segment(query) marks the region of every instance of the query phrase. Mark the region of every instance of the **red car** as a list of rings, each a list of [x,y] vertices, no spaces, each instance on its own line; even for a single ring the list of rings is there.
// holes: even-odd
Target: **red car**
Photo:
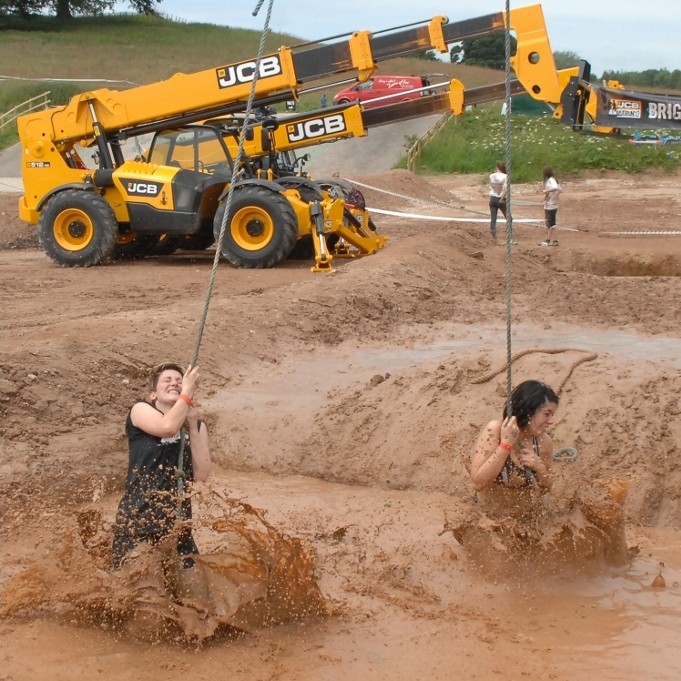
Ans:
[[[377,75],[362,83],[357,83],[337,93],[333,99],[334,104],[339,104],[360,102],[367,108],[377,107],[413,99],[417,99],[425,94],[430,94],[426,88],[431,84],[425,76],[395,76]]]

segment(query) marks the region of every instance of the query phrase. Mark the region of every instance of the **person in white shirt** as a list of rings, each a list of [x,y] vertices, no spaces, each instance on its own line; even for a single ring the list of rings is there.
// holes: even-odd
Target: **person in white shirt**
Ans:
[[[490,195],[489,199],[490,215],[490,231],[493,241],[497,243],[496,225],[498,212],[500,209],[504,217],[506,217],[506,197],[508,189],[508,178],[505,163],[498,161],[495,172],[491,173],[489,177]]]
[[[561,188],[554,175],[553,167],[549,166],[543,167],[544,188],[543,186],[544,200],[545,224],[547,229],[546,240],[540,243],[543,245],[558,245],[558,241],[552,238],[556,225],[556,219],[559,200],[559,196],[561,192]]]

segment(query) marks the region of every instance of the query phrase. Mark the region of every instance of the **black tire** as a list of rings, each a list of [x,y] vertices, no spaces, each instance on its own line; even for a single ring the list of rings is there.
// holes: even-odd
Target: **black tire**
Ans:
[[[304,178],[300,178],[296,176],[285,176],[276,179],[278,184],[287,189],[293,189],[298,191],[302,200],[308,203],[317,200],[321,201],[324,197],[321,187],[315,181]]]
[[[292,260],[307,260],[315,257],[315,253],[312,235],[307,234],[298,239],[291,252],[288,257]]]
[[[208,234],[200,233],[202,234],[184,235],[178,238],[179,248],[186,250],[192,250],[196,251],[205,250],[215,243],[215,238],[212,234]]]
[[[112,257],[118,236],[118,224],[113,210],[104,198],[94,192],[81,190],[65,190],[50,198],[42,210],[38,224],[39,242],[46,254],[55,262],[61,266],[70,267],[87,267],[99,264]]]
[[[326,236],[326,244],[329,251],[333,251],[336,246],[340,240],[340,236],[336,233],[331,233]]]
[[[159,237],[159,241],[154,248],[151,255],[158,256],[166,256],[171,255],[177,251],[180,247],[179,237],[172,235],[164,234]]]
[[[352,186],[339,180],[323,178],[314,180],[321,189],[328,192],[333,196],[337,198],[347,198]]]
[[[288,200],[278,192],[261,186],[247,186],[233,192],[230,212],[222,246],[222,255],[233,265],[244,268],[267,268],[272,267],[289,256],[295,245],[298,234],[296,214]],[[227,202],[222,202],[219,207],[214,219],[214,236],[218,239]]]
[[[112,260],[121,260],[130,261],[142,259],[150,255],[154,254],[156,246],[159,244],[160,237],[158,235],[130,233],[119,234],[112,256]]]

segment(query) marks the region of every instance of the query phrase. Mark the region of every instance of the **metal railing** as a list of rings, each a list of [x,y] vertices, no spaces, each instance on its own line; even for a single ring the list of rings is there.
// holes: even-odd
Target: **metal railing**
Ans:
[[[50,90],[27,100],[16,106],[4,113],[0,114],[0,133],[3,132],[4,128],[15,121],[18,116],[40,109],[46,109],[50,104]]]

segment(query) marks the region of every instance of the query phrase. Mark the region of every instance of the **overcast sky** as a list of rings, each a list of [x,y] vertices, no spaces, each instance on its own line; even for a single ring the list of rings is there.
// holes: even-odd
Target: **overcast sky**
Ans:
[[[553,51],[572,51],[591,63],[593,73],[600,76],[604,70],[635,71],[663,68],[681,69],[681,0],[547,0],[537,3],[527,1],[509,3],[511,8],[541,3]],[[274,0],[270,26],[271,31],[287,33],[309,41],[358,30],[378,31],[410,23],[424,21],[442,13],[454,22],[504,10],[506,0],[335,0]],[[263,29],[270,0],[265,0],[259,14],[253,18],[252,13],[257,4],[257,0],[163,0],[158,9],[169,18],[259,30]]]

